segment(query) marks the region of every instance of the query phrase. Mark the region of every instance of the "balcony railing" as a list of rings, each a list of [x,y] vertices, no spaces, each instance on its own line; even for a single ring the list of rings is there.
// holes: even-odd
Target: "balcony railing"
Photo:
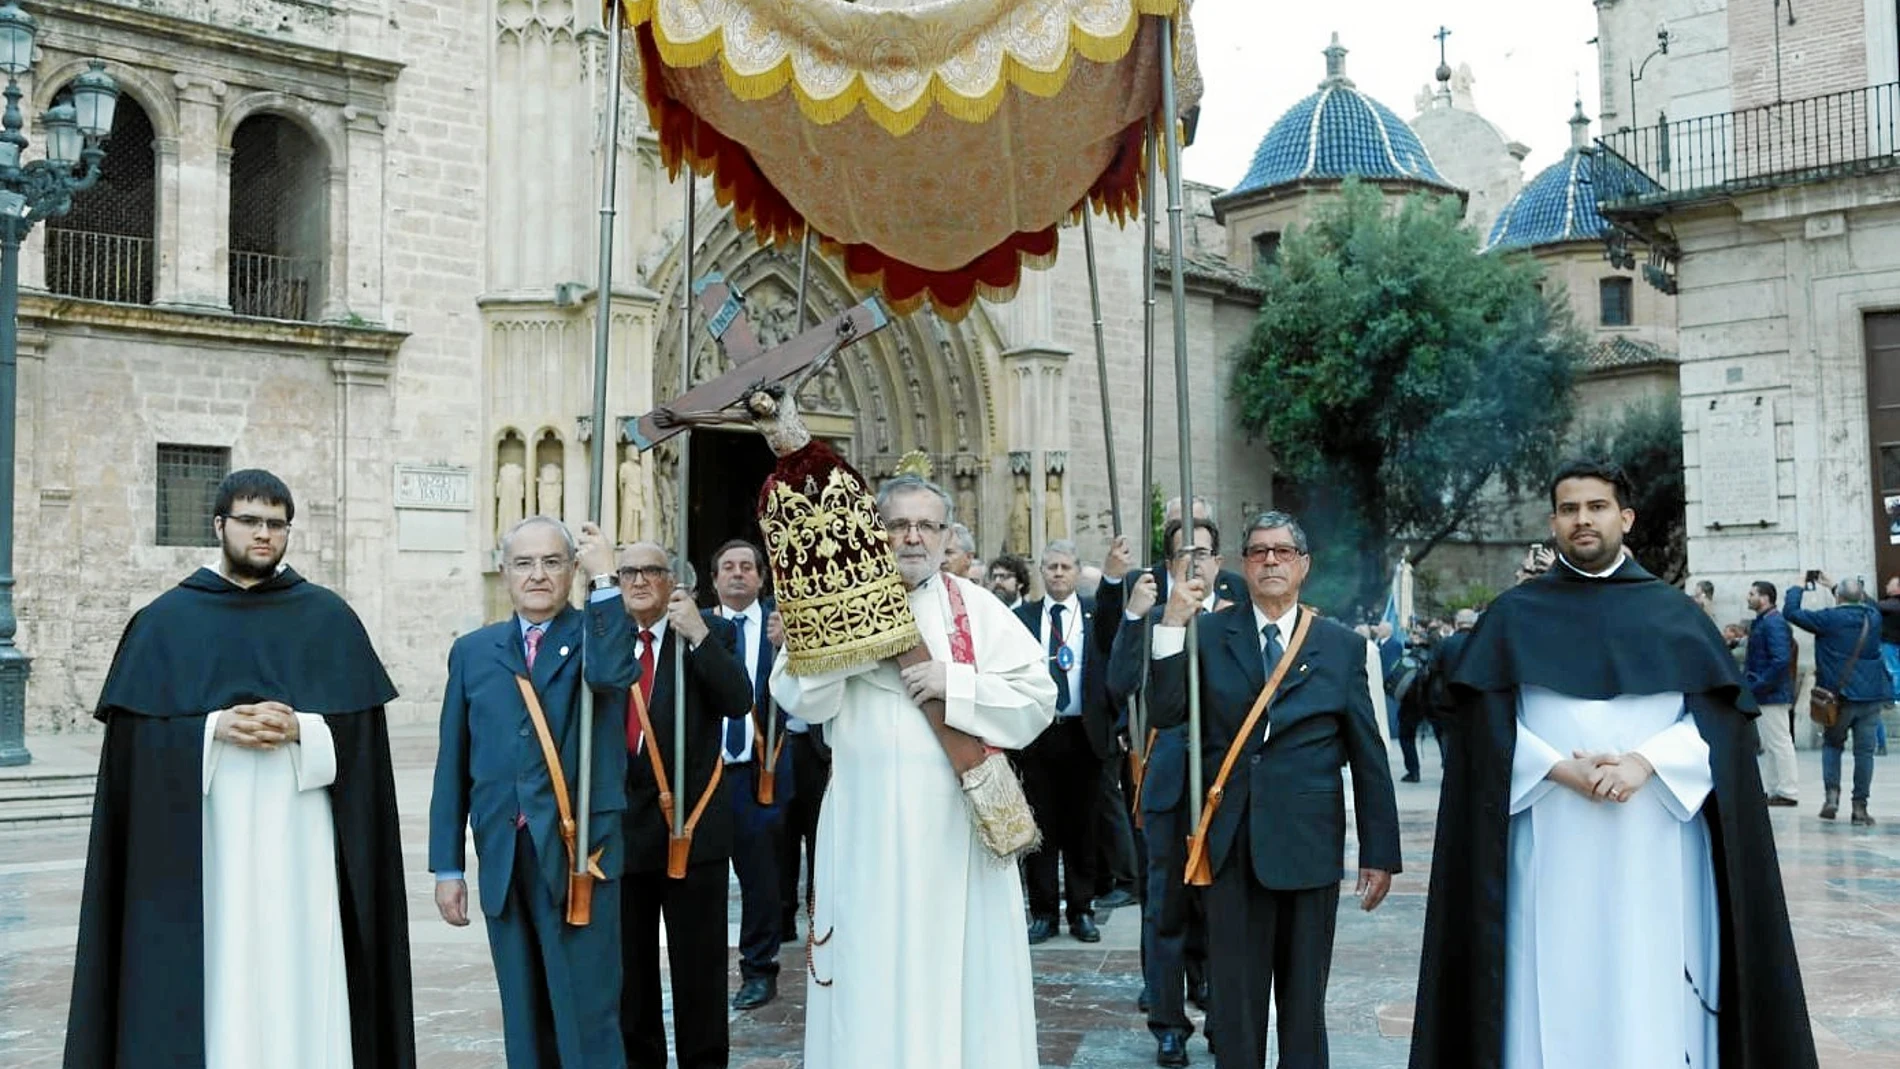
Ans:
[[[149,237],[103,233],[49,227],[45,233],[45,285],[51,293],[91,300],[149,305],[153,295],[153,240]]]
[[[1727,194],[1775,186],[1821,181],[1900,165],[1895,149],[1900,146],[1900,82],[1607,134],[1597,143],[1643,180],[1598,189],[1599,201],[1612,208]]]
[[[311,297],[317,286],[321,265],[318,260],[254,252],[231,252],[229,275],[230,299],[233,311],[237,315],[288,320],[305,321],[310,318]]]

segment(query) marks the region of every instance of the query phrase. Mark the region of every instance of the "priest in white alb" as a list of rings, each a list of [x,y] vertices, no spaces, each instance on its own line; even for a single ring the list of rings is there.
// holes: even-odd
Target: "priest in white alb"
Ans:
[[[1456,708],[1446,724],[1447,764],[1438,820],[1411,1057],[1411,1069],[1813,1069],[1816,1059],[1755,752],[1754,705],[1716,629],[1691,600],[1645,571],[1623,547],[1635,519],[1628,478],[1614,465],[1580,460],[1560,468],[1549,490],[1558,560],[1546,574],[1499,596],[1450,670]]]
[[[1015,861],[998,857],[980,839],[947,752],[919,704],[941,698],[946,725],[996,748],[1020,749],[1051,722],[1055,693],[1045,654],[1028,630],[982,587],[940,571],[953,505],[941,487],[913,475],[884,482],[876,500],[928,659],[900,669],[890,658],[855,667],[793,675],[782,653],[772,676],[773,695],[789,714],[822,727],[833,752],[832,775],[819,820],[804,1065],[811,1069],[1034,1069],[1038,1064],[1029,952],[1022,934],[1022,886]]]

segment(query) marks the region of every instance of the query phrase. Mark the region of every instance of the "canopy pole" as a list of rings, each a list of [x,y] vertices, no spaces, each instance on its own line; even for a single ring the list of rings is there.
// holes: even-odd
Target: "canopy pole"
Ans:
[[[600,524],[603,510],[603,487],[608,436],[606,400],[611,331],[612,269],[617,193],[618,133],[621,118],[623,13],[619,2],[614,2],[610,16],[607,120],[602,150],[602,180],[599,229],[590,452],[590,478],[587,517],[591,523]],[[581,686],[581,712],[575,812],[577,844],[573,859],[573,875],[588,875],[595,711],[592,687]],[[584,680],[588,654],[587,634],[592,628],[583,628],[580,654]]]
[[[802,332],[807,326],[806,316],[810,253],[811,249],[811,235],[808,224],[801,240],[796,299],[797,319],[794,334]]]
[[[689,159],[683,158],[684,182],[684,222],[682,240],[682,275],[680,337],[681,393],[691,388],[691,371],[696,195],[696,176]],[[674,690],[673,837],[683,837],[687,794],[686,775],[685,642],[676,638],[673,647]],[[676,583],[694,574],[688,557],[689,511],[689,461],[691,430],[687,429],[677,438],[676,487]]]
[[[1152,494],[1155,483],[1154,466],[1156,370],[1156,304],[1155,297],[1156,229],[1155,206],[1159,173],[1155,124],[1151,120],[1143,138],[1146,175],[1142,196],[1144,235],[1143,258],[1143,408],[1141,439],[1142,457],[1139,524],[1141,569],[1147,573],[1153,568]],[[1147,669],[1152,653],[1152,628],[1142,628],[1142,671],[1139,684],[1130,701],[1130,749],[1138,774],[1132,778],[1139,784],[1144,778],[1148,759]]]
[[[1192,445],[1184,271],[1184,225],[1175,59],[1175,27],[1171,19],[1159,19],[1162,96],[1161,135],[1166,153],[1175,383],[1183,530],[1184,537],[1193,531]],[[1198,612],[1189,618],[1186,631],[1189,789],[1197,809],[1204,804],[1202,753],[1202,723],[1198,677]],[[1182,545],[1191,546],[1192,542],[1185,537]]]
[[[1111,415],[1107,360],[1095,246],[1092,230],[1092,209],[1085,199],[1082,220],[1085,252],[1093,321],[1093,331],[1111,508],[1111,530],[1116,538],[1123,534],[1123,526],[1120,492]]]

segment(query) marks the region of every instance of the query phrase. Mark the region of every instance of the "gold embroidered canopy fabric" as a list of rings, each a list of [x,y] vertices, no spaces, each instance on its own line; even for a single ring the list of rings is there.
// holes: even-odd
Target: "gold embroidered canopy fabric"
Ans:
[[[1177,20],[1179,113],[1191,111],[1201,92],[1182,0],[622,0],[629,36],[626,56],[641,87],[669,169],[685,160],[714,179],[719,198],[764,241],[797,241],[808,225],[858,284],[878,287],[900,312],[928,302],[947,317],[961,317],[978,295],[1003,300],[1013,294],[1023,265],[1044,266],[1055,256],[1057,226],[1088,201],[1117,219],[1139,211],[1143,131],[1161,96],[1157,17]]]

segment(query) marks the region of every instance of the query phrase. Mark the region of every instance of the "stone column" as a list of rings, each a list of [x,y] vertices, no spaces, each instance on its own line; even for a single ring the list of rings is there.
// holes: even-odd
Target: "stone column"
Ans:
[[[175,174],[165,176],[159,247],[170,250],[176,261],[167,269],[161,267],[155,304],[228,311],[229,215],[229,149],[220,145],[220,109],[226,90],[224,83],[181,72],[173,76],[179,104],[179,143]]]
[[[341,315],[353,313],[372,322],[385,323],[382,237],[383,233],[386,113],[368,111],[351,104],[341,112],[346,125],[346,194],[340,198],[343,208],[332,210],[331,233],[333,252],[331,261],[332,297]],[[333,207],[340,199],[332,197]]]
[[[391,433],[390,365],[380,360],[345,354],[331,360],[335,397],[336,440],[335,525],[333,566],[339,592],[350,601],[372,636],[380,634],[384,615],[383,592],[389,585],[385,566],[391,555],[381,551],[393,543],[390,525],[392,479],[385,448]]]

